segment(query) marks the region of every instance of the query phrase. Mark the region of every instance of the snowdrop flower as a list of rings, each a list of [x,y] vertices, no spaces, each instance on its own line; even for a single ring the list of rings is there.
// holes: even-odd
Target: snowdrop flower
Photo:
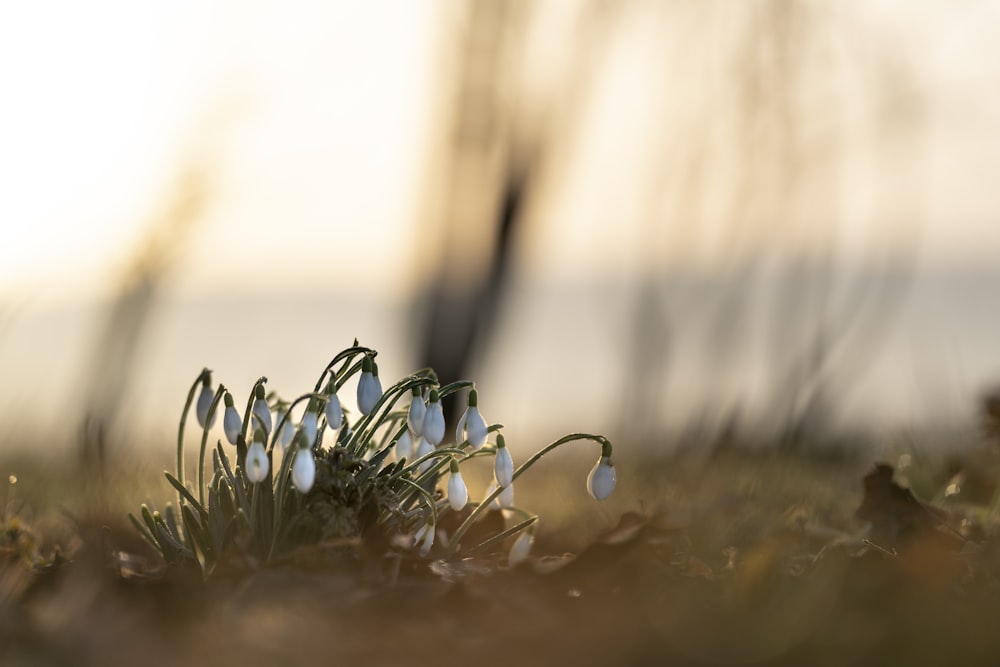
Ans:
[[[445,420],[439,395],[436,390],[431,390],[427,407],[423,423],[423,437],[432,445],[436,446],[440,444],[444,437],[445,431]]]
[[[413,456],[413,450],[414,450],[412,438],[409,429],[405,429],[397,441],[395,449],[395,456],[397,461],[401,461],[404,459],[411,459]]]
[[[428,442],[424,436],[419,436],[415,449],[414,456],[414,460],[419,459],[435,451],[435,447]],[[433,464],[432,459],[422,462],[418,469],[420,473],[422,473],[429,469]]]
[[[605,447],[606,454],[603,452],[601,457],[590,473],[587,480],[587,488],[590,495],[597,500],[603,500],[610,496],[615,487],[616,481],[616,475],[610,454],[609,447]]]
[[[316,467],[314,456],[312,450],[306,446],[300,446],[295,450],[292,468],[292,478],[293,484],[298,491],[303,494],[307,493],[312,487],[315,481]]]
[[[327,424],[331,430],[336,431],[340,428],[343,422],[343,410],[339,398],[336,393],[333,380],[331,380],[327,388],[327,401],[325,413]]]
[[[206,422],[210,408],[214,398],[214,392],[211,386],[211,372],[204,374],[201,390],[198,397],[196,405],[196,416],[199,424],[202,428],[206,428]],[[212,419],[207,428],[213,427],[217,417],[217,413],[212,415]]]
[[[419,387],[413,387],[410,406],[408,411],[407,422],[409,430],[415,438],[423,435],[423,424],[426,412],[426,406]]]
[[[315,404],[315,399],[311,399],[300,424],[300,430],[305,435],[306,441],[306,447],[310,448],[314,446],[318,433],[318,416],[317,412],[318,408]]]
[[[498,499],[501,507],[506,508],[512,508],[514,505],[514,490],[513,483],[505,487],[504,487]]]
[[[454,511],[459,511],[465,507],[468,502],[468,490],[460,471],[458,461],[452,457],[450,467],[450,475],[447,490],[448,500],[451,507]]]
[[[272,416],[266,400],[263,385],[257,385],[255,392],[255,399],[252,408],[252,413],[259,427],[264,431],[265,437],[270,434],[272,427]]]
[[[264,445],[264,441],[267,437],[265,431],[259,428],[255,431],[254,438],[247,452],[246,459],[246,475],[248,480],[252,483],[256,484],[265,480],[269,470],[269,462]]]
[[[230,444],[235,445],[242,430],[242,423],[239,415],[234,406],[234,402],[230,393],[226,392],[224,399],[225,403],[225,411],[223,424],[225,435]]]
[[[422,526],[417,532],[414,537],[415,544],[422,542],[419,552],[421,556],[426,556],[429,552],[433,544],[436,530],[435,524],[428,522]]]
[[[505,488],[510,486],[513,481],[513,461],[508,449],[506,447],[503,435],[498,434],[497,439],[494,470],[495,474],[495,478],[498,485]]]
[[[468,405],[459,422],[456,431],[456,444],[467,440],[473,449],[478,449],[485,444],[488,434],[488,427],[478,408],[478,392],[474,388],[469,392]],[[465,434],[463,438],[463,429]]]
[[[287,410],[279,414],[278,421],[280,422],[284,419],[279,432],[278,442],[283,452],[285,451],[292,442],[295,430],[290,416],[285,420],[285,414],[289,414]]]
[[[508,553],[508,566],[512,568],[525,561],[530,553],[534,540],[534,536],[532,532],[528,530],[523,530],[512,545]]]
[[[375,407],[382,395],[382,390],[381,383],[378,376],[378,366],[370,356],[366,356],[363,360],[362,365],[362,374],[359,380],[357,388],[357,399],[358,407],[362,415],[368,415]]]

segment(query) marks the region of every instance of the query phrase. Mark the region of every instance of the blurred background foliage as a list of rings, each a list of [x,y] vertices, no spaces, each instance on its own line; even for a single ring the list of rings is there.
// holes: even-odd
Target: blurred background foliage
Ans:
[[[77,451],[89,462],[130,452],[162,451],[166,461],[186,386],[204,365],[239,395],[262,373],[287,397],[304,392],[331,355],[355,338],[381,351],[382,374],[390,379],[430,364],[444,380],[476,379],[486,418],[506,424],[513,452],[522,456],[566,430],[590,430],[661,452],[703,442],[850,443],[860,431],[969,425],[977,400],[1000,370],[995,171],[1000,164],[996,2],[740,2],[566,1],[173,3],[168,7],[104,0],[85,6],[56,2],[0,9],[0,77],[7,101],[0,110],[0,362],[2,451]]]

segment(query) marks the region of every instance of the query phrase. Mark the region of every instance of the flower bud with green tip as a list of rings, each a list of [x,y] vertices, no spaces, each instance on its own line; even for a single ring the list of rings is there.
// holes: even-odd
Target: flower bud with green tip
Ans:
[[[423,424],[426,412],[426,405],[419,387],[413,387],[412,390],[411,402],[409,407],[407,419],[408,428],[415,438],[423,435]]]
[[[266,436],[270,434],[273,426],[271,412],[268,406],[263,385],[258,384],[255,390],[255,399],[252,408],[252,414],[257,426],[263,430]]]
[[[366,356],[362,362],[362,373],[357,386],[357,401],[359,410],[361,414],[366,416],[372,411],[382,395],[382,390],[381,383],[378,376],[378,366],[370,356]]]
[[[508,566],[512,568],[525,561],[529,556],[534,540],[533,531],[529,528],[521,532],[513,543],[508,553]]]
[[[473,449],[479,449],[486,443],[488,432],[488,427],[478,408],[478,393],[475,388],[469,392],[467,408],[460,419],[456,431],[456,444],[467,440]]]
[[[223,425],[226,438],[230,444],[236,445],[238,438],[242,431],[242,421],[234,405],[232,395],[227,391],[224,397],[225,409]]]
[[[443,410],[437,390],[431,390],[423,423],[423,436],[429,443],[435,447],[441,443],[444,437],[446,428]]]
[[[459,511],[465,507],[468,502],[468,490],[461,473],[457,459],[452,458],[450,465],[450,475],[447,488],[448,501],[453,510]]]
[[[206,428],[206,422],[210,408],[214,398],[214,391],[211,386],[211,372],[206,372],[202,380],[202,386],[196,404],[196,415],[198,423],[202,428]],[[217,417],[217,411],[212,417],[212,422],[208,424],[208,428],[213,427]]]
[[[307,409],[303,416],[300,426],[300,430],[305,436],[308,448],[314,447],[318,434],[318,407],[316,404],[316,399],[310,399]]]
[[[505,444],[505,440],[503,434],[498,434],[497,439],[494,470],[495,474],[495,478],[499,486],[506,488],[512,484],[513,480],[513,463],[511,455]]]
[[[612,449],[610,443],[604,442],[601,458],[589,474],[587,481],[587,488],[590,495],[597,500],[603,500],[610,496],[616,486],[616,476],[614,466],[611,457]]]
[[[265,432],[261,427],[255,430],[253,441],[247,451],[246,460],[246,475],[248,480],[252,483],[256,484],[265,480],[267,477],[269,469],[269,463],[264,444],[267,436]]]
[[[292,465],[292,480],[293,484],[298,491],[303,494],[307,494],[314,484],[316,472],[316,465],[313,453],[310,447],[305,444],[305,436],[300,435],[298,438],[298,445],[295,449],[294,454],[294,459]]]

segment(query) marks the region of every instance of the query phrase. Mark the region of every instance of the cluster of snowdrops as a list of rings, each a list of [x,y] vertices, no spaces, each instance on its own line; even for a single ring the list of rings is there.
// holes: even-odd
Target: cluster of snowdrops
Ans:
[[[378,534],[395,548],[428,557],[457,557],[503,547],[508,565],[514,566],[529,556],[538,517],[514,504],[514,481],[549,451],[571,442],[592,442],[600,447],[600,455],[587,480],[587,490],[598,501],[610,496],[616,482],[611,443],[601,435],[572,433],[546,446],[516,468],[499,424],[488,424],[479,409],[478,394],[472,382],[461,381],[441,386],[431,368],[408,375],[383,391],[374,350],[355,344],[330,360],[312,390],[289,402],[266,390],[267,377],[260,377],[251,389],[242,415],[237,409],[232,393],[223,384],[213,388],[210,370],[203,370],[192,385],[179,423],[176,474],[164,473],[177,494],[176,504],[168,503],[162,513],[143,505],[139,516],[129,516],[140,533],[173,565],[197,565],[206,577],[219,563],[236,554],[265,563],[296,548],[336,543]],[[494,482],[481,500],[471,502],[461,465],[476,457],[493,457]],[[192,405],[201,431],[196,480],[186,480],[184,434]],[[458,424],[453,443],[447,442],[442,399],[466,391],[468,404]],[[339,397],[348,381],[355,377],[358,414],[352,422]],[[492,535],[471,530],[489,510],[499,510],[505,520]],[[221,410],[224,437],[209,447],[211,433]],[[451,531],[440,530],[443,515],[455,512]],[[211,452],[211,476],[206,483],[206,455]]]

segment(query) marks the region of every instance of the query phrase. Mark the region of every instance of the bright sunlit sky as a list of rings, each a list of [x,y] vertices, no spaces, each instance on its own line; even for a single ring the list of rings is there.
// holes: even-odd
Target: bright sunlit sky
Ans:
[[[408,295],[440,257],[441,231],[427,228],[436,156],[451,135],[442,122],[453,63],[465,29],[462,3],[400,0],[265,2],[49,1],[0,4],[0,314],[110,298],[150,227],[171,207],[186,166],[204,169],[208,203],[170,276],[171,295],[336,291],[391,300]],[[534,4],[506,90],[520,128],[544,117],[552,140],[518,238],[515,266],[538,283],[637,279],[643,273],[694,267],[712,275],[765,248],[787,256],[836,256],[838,262],[861,264],[903,258],[923,268],[997,266],[1000,259],[1000,91],[1000,2],[981,0],[961,4],[891,0],[802,5],[802,36],[769,72],[738,51],[746,26],[760,25],[758,57],[773,57],[766,11],[774,2],[612,3],[613,31],[587,29],[583,2],[553,0]],[[527,344],[560,346],[551,318],[537,325],[540,333],[508,322],[501,338],[508,347],[484,362],[507,392],[528,366],[557,356],[563,370],[620,342],[603,313],[570,316],[578,349],[532,350],[522,367],[509,362]],[[45,363],[67,366],[46,337],[47,352],[9,349],[3,361],[27,378]],[[984,372],[970,380],[959,351],[933,368],[952,367],[970,396],[1000,360],[974,352],[967,364]],[[899,368],[939,347],[936,339],[898,350],[901,366],[883,369],[888,382],[900,382]],[[170,358],[187,368],[213,363],[178,343]],[[587,412],[607,402],[596,391],[565,409]],[[573,97],[560,95],[581,71],[587,74]],[[778,106],[790,113],[792,131],[774,120]],[[159,378],[158,392],[176,392],[177,379]],[[611,356],[602,378],[621,378]],[[902,330],[901,342],[931,334]],[[399,343],[405,330],[397,324],[390,339]],[[522,412],[540,399],[525,395]],[[595,52],[588,69],[573,68]],[[792,146],[780,160],[774,147]]]

